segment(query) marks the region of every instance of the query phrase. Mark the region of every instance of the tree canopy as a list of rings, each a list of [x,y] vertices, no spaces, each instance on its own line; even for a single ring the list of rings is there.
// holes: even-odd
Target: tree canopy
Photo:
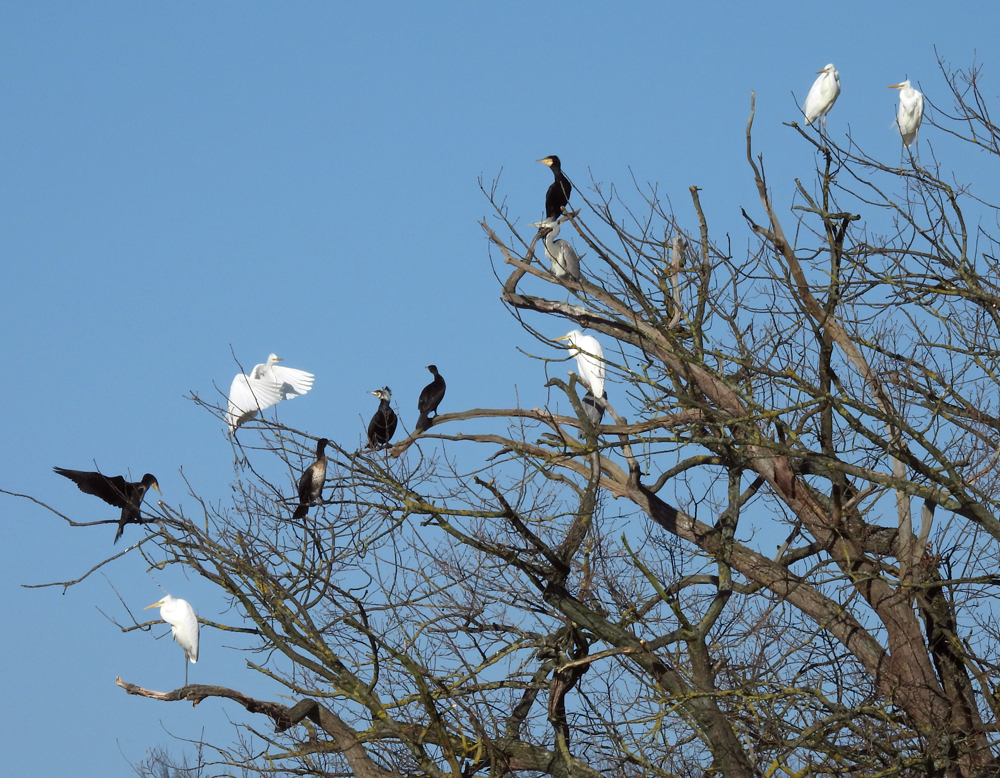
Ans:
[[[754,152],[751,99],[746,168],[759,197],[743,209],[746,249],[713,232],[691,187],[696,223],[682,224],[653,190],[622,197],[619,190],[576,180],[560,226],[581,256],[582,279],[552,274],[540,234],[506,209],[498,185],[483,188],[493,213],[483,222],[503,304],[536,339],[550,397],[544,408],[454,409],[446,402],[427,428],[373,451],[330,440],[323,498],[301,521],[292,521],[297,481],[315,457],[316,437],[262,419],[241,429],[249,467],[237,471],[232,504],[201,503],[199,516],[161,505],[136,549],[154,567],[180,566],[221,588],[232,604],[226,624],[203,619],[203,627],[239,631],[256,653],[251,666],[283,688],[272,700],[254,699],[235,689],[196,684],[160,694],[119,679],[125,691],[168,701],[226,698],[257,715],[231,744],[206,743],[198,753],[199,773],[401,776],[548,775],[555,776],[986,776],[998,769],[996,676],[1000,659],[995,606],[1000,530],[997,460],[1000,456],[1000,278],[994,208],[954,182],[927,153],[884,164],[856,146],[793,124],[787,133],[816,152],[815,180],[797,180],[791,212],[777,212],[763,159]],[[997,159],[1000,144],[975,72],[944,70],[953,98],[925,122]],[[600,340],[607,374],[603,419],[588,405],[568,347],[552,336],[580,328]],[[222,420],[225,406],[195,398]]]

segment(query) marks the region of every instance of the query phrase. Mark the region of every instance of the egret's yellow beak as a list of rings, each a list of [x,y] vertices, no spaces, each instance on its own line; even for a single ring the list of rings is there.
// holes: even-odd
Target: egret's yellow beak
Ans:
[[[144,610],[162,606],[163,602],[162,600],[160,601],[145,607]]]

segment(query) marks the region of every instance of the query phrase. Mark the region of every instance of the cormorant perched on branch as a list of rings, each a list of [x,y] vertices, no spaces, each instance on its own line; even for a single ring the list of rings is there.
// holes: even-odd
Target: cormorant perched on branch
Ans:
[[[96,496],[122,511],[114,541],[116,543],[123,533],[126,523],[142,523],[140,507],[145,494],[151,486],[159,492],[157,480],[153,475],[146,473],[140,482],[128,482],[121,476],[110,477],[97,472],[78,471],[54,467],[55,472],[73,481],[82,492]]]
[[[559,157],[554,154],[536,161],[550,167],[554,175],[554,182],[547,190],[545,202],[546,219],[554,221],[562,215],[562,208],[567,205],[572,189],[572,185],[568,178],[562,173]]]
[[[310,505],[321,499],[327,468],[327,458],[325,454],[325,448],[329,443],[329,439],[322,438],[317,441],[316,460],[303,473],[298,482],[298,495],[300,503],[292,516],[293,520],[300,520],[306,517]]]
[[[369,392],[380,399],[380,405],[372,418],[368,427],[368,449],[374,449],[386,445],[391,439],[395,432],[398,420],[396,415],[390,406],[391,392],[388,386]]]
[[[436,419],[438,405],[444,397],[446,389],[446,383],[435,365],[430,365],[426,367],[434,376],[433,381],[422,390],[418,400],[418,407],[419,415],[416,425],[415,432],[422,432],[432,424],[427,414],[434,413]]]
[[[550,263],[552,273],[558,278],[570,278],[578,283],[581,279],[579,257],[569,242],[563,239],[556,239],[560,231],[559,223],[551,219],[529,225],[538,227],[543,233],[545,253]]]
[[[590,421],[595,427],[601,424],[605,410],[604,406],[596,401],[594,394],[588,390],[581,400],[586,415]],[[604,391],[602,397],[606,401],[608,396],[606,391]]]
[[[272,353],[265,363],[255,365],[249,376],[243,373],[236,375],[232,383],[228,403],[227,422],[230,433],[234,433],[241,424],[254,418],[261,411],[283,400],[293,399],[310,391],[314,380],[314,375],[305,371],[276,365],[281,359]]]

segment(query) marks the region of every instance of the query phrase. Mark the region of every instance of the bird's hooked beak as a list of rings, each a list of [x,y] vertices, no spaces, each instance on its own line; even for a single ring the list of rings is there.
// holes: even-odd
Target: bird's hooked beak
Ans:
[[[552,167],[551,166],[553,163],[551,157],[548,157],[541,159],[535,161],[542,164]]]
[[[368,393],[378,397],[380,396],[380,391],[382,390],[376,390],[374,391],[368,391]]]
[[[156,491],[162,495],[162,492],[159,487],[157,482],[155,480],[151,485]]]
[[[145,607],[144,610],[162,606],[164,600],[160,600],[160,601]]]

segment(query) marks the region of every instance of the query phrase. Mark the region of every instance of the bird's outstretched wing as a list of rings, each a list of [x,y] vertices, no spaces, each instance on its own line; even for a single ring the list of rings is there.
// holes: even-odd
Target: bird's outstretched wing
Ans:
[[[82,492],[96,496],[113,506],[120,508],[133,507],[128,500],[128,484],[122,476],[109,477],[96,472],[79,471],[54,467],[55,472],[73,481]]]
[[[277,385],[270,381],[253,378],[241,373],[234,378],[229,395],[227,421],[231,431],[235,431],[240,425],[256,416],[257,412],[265,409],[277,403],[282,398]]]
[[[277,387],[279,394],[279,399],[284,400],[290,399],[304,394],[311,390],[314,380],[314,374],[299,369],[289,368],[278,365],[272,365],[271,370],[277,383]]]

